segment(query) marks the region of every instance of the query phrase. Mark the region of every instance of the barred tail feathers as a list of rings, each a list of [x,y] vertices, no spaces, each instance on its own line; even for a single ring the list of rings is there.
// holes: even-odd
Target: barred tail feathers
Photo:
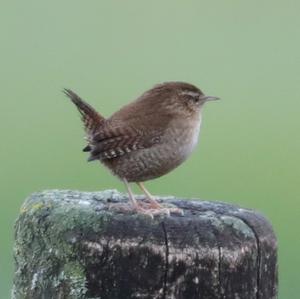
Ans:
[[[79,97],[76,93],[69,89],[64,89],[63,91],[65,95],[71,99],[71,100],[76,106],[82,117],[82,121],[83,121],[86,132],[89,135],[93,134],[98,127],[105,121],[105,118],[98,113],[95,109]]]
[[[101,127],[105,121],[105,118],[98,113],[94,108],[80,98],[76,93],[69,89],[64,89],[63,91],[67,97],[71,98],[70,99],[76,106],[81,115],[84,126],[87,136],[88,145],[82,150],[85,152],[91,152],[93,148],[93,143],[92,145],[89,141],[93,138],[92,137],[97,131],[97,129]],[[90,157],[87,161],[95,160]]]

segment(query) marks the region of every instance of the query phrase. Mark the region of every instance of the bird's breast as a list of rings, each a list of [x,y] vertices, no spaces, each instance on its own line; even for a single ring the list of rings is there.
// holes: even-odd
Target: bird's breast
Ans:
[[[181,160],[185,160],[191,153],[195,148],[198,142],[201,124],[201,117],[193,122],[183,122],[177,123],[170,127],[169,132],[166,132],[166,137],[165,146],[173,155],[173,157],[177,155],[177,159]]]

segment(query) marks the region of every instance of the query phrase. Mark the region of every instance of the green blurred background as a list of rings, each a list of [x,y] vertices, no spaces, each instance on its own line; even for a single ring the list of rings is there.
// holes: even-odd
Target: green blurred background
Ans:
[[[1,195],[0,242],[0,298],[9,299],[13,270],[12,248],[13,244],[13,225],[21,204],[28,195],[35,191],[55,188],[63,189],[102,190],[108,188],[124,189],[122,184],[96,163],[86,163],[86,155],[80,151],[84,145],[82,127],[77,112],[60,91],[65,87],[72,88],[85,98],[103,114],[107,116],[154,84],[164,81],[181,80],[196,84],[208,94],[220,96],[222,101],[208,104],[205,108],[200,146],[187,162],[169,175],[148,183],[149,189],[155,194],[169,194],[235,203],[262,211],[273,224],[279,240],[280,276],[280,299],[297,299],[300,292],[299,273],[300,219],[299,184],[300,140],[299,136],[300,86],[300,2],[288,0],[217,1],[213,0],[199,1],[69,1],[1,1],[0,16],[0,94],[1,166],[0,173]]]

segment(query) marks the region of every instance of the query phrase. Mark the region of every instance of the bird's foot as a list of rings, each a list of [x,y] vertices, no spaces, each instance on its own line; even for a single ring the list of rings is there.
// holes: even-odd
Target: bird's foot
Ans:
[[[174,205],[170,204],[163,204],[165,205],[161,205],[161,207],[157,209],[158,211],[161,210],[167,210],[169,215],[172,214],[176,214],[182,216],[184,216],[184,212],[183,210],[179,208]]]
[[[148,210],[153,211],[154,215],[165,214],[169,216],[171,215],[169,214],[177,214],[183,216],[184,214],[183,210],[179,208],[172,204],[167,203],[161,204],[155,200],[151,200],[153,201],[147,202],[142,201],[138,203],[145,209]]]
[[[169,216],[172,214],[177,214],[181,216],[185,215],[184,214],[182,210],[172,205],[169,205],[165,206],[160,204],[156,205],[151,204],[153,203],[140,202],[137,206],[134,206],[130,204],[126,203],[114,203],[109,206],[109,210],[113,210],[117,212],[126,213],[134,213],[134,212],[146,215],[152,218],[153,220],[154,216],[164,215]]]
[[[170,216],[170,211],[167,209],[161,208],[163,209],[150,209],[152,208],[145,209],[140,207],[140,208],[136,210],[137,212],[138,213],[143,214],[147,216],[148,216],[153,219],[155,215],[156,216],[160,216],[158,215],[164,216],[162,215],[169,216]]]

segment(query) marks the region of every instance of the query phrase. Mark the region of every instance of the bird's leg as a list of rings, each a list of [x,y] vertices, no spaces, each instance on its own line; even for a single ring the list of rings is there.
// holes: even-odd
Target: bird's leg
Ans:
[[[175,207],[165,207],[159,204],[145,188],[142,183],[138,183],[138,184],[146,195],[146,196],[150,202],[150,204],[146,203],[140,203],[136,200],[134,196],[127,180],[123,178],[123,181],[126,187],[129,196],[130,204],[130,205],[123,203],[115,203],[110,206],[110,209],[112,209],[123,212],[130,212],[135,211],[138,213],[144,214],[149,216],[152,218],[156,215],[170,215],[170,213],[176,213],[183,214],[181,210]]]
[[[129,184],[125,178],[124,177],[123,181],[125,185],[129,196],[130,204],[126,203],[114,203],[110,205],[109,209],[112,209],[118,211],[127,213],[128,212],[132,212],[134,211],[147,214],[147,210],[142,207],[137,201],[134,196],[129,185]]]
[[[134,209],[136,211],[139,213],[145,214],[153,218],[155,214],[156,215],[165,214],[170,215],[170,211],[167,209],[163,209],[153,198],[152,200],[156,203],[156,207],[154,210],[152,205],[149,210],[149,206],[145,206],[148,208],[146,208],[137,202],[137,200],[135,199],[130,187],[129,184],[126,179],[123,179],[123,180],[128,192],[129,198]],[[151,194],[145,189],[147,193],[148,194],[149,194],[151,198]]]
[[[129,185],[129,184],[125,178],[124,177],[123,181],[126,187],[129,197],[130,200],[133,207],[136,211],[142,211],[144,210],[138,203],[133,194]]]
[[[148,211],[155,211],[156,209],[156,212],[151,212],[154,214],[165,214],[170,215],[170,213],[174,213],[182,215],[184,214],[182,210],[172,205],[170,206],[164,206],[157,202],[147,189],[145,187],[143,183],[141,182],[137,182],[137,184],[141,189],[146,196],[147,198],[150,202],[150,210]]]
[[[155,209],[159,209],[163,207],[154,199],[154,198],[150,193],[145,187],[143,183],[141,182],[137,182],[137,184],[146,196],[150,203],[150,207]]]

